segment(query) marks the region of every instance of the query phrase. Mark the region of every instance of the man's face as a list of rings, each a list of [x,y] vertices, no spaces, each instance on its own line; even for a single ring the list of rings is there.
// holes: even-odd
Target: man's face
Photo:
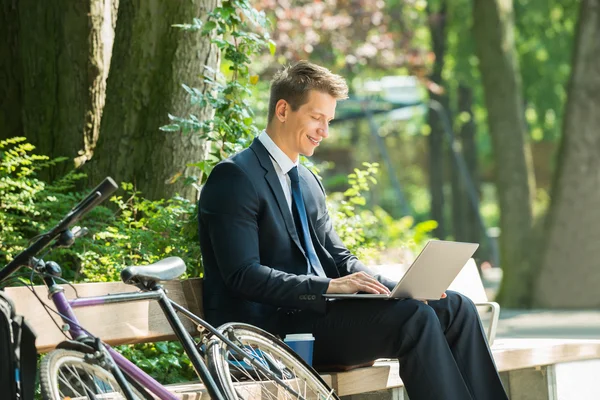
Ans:
[[[312,156],[315,150],[319,145],[322,140],[328,137],[328,126],[330,121],[334,118],[336,105],[336,99],[329,94],[314,90],[312,90],[308,93],[307,102],[301,106],[295,111],[290,110],[285,122],[285,135],[286,147],[289,153],[293,155],[301,154],[307,156]]]

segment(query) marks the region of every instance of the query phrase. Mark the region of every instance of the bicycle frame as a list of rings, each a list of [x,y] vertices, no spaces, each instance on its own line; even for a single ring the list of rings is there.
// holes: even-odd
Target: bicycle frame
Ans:
[[[222,334],[218,330],[177,303],[169,299],[163,289],[159,287],[155,290],[144,292],[111,294],[103,296],[85,297],[68,300],[64,294],[64,290],[56,283],[52,277],[45,277],[44,281],[49,290],[50,296],[64,322],[69,325],[69,332],[72,340],[78,340],[88,336],[81,327],[72,309],[109,304],[123,303],[147,300],[154,300],[158,302],[177,337],[181,342],[184,349],[211,398],[219,400],[224,399],[220,388],[215,382],[198,351],[191,337],[176,314],[175,309],[200,325],[226,344],[233,351],[239,354],[244,354],[246,360],[268,377],[279,384],[287,391],[298,398],[303,399],[297,392],[271,371],[263,366],[260,360],[255,356],[246,352],[231,340]],[[118,367],[128,375],[131,379],[140,384],[162,400],[174,400],[179,399],[159,383],[108,345],[104,344]]]
[[[71,300],[67,299],[62,288],[56,284],[52,277],[46,277],[44,280],[48,288],[51,299],[64,322],[68,324],[70,336],[74,340],[78,340],[88,336],[80,326],[73,309],[108,304],[123,303],[147,300],[154,300],[158,302],[177,337],[181,342],[195,369],[211,398],[216,399],[223,399],[221,391],[211,375],[197,350],[193,341],[174,311],[171,301],[161,287],[153,291],[137,293],[123,293],[93,297],[84,297]],[[177,400],[178,398],[159,383],[108,345],[104,344],[117,366],[133,380],[141,385],[162,400]],[[177,305],[178,309],[184,307]]]

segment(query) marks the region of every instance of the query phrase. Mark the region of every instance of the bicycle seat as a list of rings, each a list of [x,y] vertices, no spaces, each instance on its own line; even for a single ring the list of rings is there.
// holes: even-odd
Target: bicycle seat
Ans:
[[[165,281],[177,279],[180,276],[187,270],[184,261],[178,257],[169,257],[152,264],[141,266],[133,266],[127,267],[121,271],[121,278],[124,283],[136,285],[142,283],[145,287],[150,283],[161,281]]]

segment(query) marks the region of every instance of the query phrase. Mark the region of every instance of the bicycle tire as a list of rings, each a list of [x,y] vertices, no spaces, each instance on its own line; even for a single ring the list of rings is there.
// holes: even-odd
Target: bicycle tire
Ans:
[[[89,363],[85,359],[85,354],[77,351],[60,349],[52,351],[43,358],[40,367],[40,382],[42,398],[46,400],[62,400],[68,397],[72,400],[95,399],[109,400],[126,399],[116,379],[110,371],[98,365]],[[134,386],[130,386],[135,398],[141,400],[148,398],[139,392]]]
[[[243,345],[245,350],[259,357],[261,363],[282,378],[287,388],[271,380],[264,374],[230,351],[227,344],[218,339],[212,339],[207,346],[207,353],[208,367],[221,389],[228,399],[233,400],[261,398],[288,399],[339,399],[332,389],[328,387],[319,374],[283,342],[271,334],[255,326],[239,323],[227,323],[217,329],[227,337],[226,330],[233,329],[233,335]],[[291,394],[288,389],[294,390],[299,396]]]

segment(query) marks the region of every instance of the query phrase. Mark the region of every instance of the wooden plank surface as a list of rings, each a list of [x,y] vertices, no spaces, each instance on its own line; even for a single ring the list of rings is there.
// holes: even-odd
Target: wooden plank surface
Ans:
[[[492,350],[497,367],[501,371],[512,371],[527,368],[531,368],[568,362],[592,359],[600,359],[600,340],[534,339],[498,339]],[[343,396],[388,389],[403,386],[399,373],[398,361],[393,360],[378,360],[373,367],[362,368],[340,373],[321,374],[327,381],[331,381],[331,385],[339,396]]]
[[[504,371],[577,361],[592,359],[600,359],[600,340],[558,339],[511,339],[500,339],[493,345],[493,352],[497,367],[500,371]]]
[[[97,306],[75,309],[75,313],[82,326],[95,335],[99,336],[106,342],[113,345],[120,344],[173,339],[174,335],[157,301],[139,301],[136,302]],[[28,288],[22,287],[6,288],[6,293],[14,301],[18,313],[25,316],[37,335],[36,346],[40,352],[49,351],[65,338],[37,299]],[[202,307],[201,300],[201,279],[191,279],[189,280],[165,282],[164,286],[170,298],[196,314],[201,314]],[[73,285],[79,297],[98,296],[109,294],[138,291],[136,287],[118,282],[90,283]],[[48,298],[46,286],[37,286],[33,288],[44,303],[55,309],[54,305]],[[65,293],[68,299],[76,298],[74,289],[64,284]],[[192,333],[196,329],[187,318],[181,318],[186,326]],[[53,318],[62,326],[62,321],[53,313]]]

